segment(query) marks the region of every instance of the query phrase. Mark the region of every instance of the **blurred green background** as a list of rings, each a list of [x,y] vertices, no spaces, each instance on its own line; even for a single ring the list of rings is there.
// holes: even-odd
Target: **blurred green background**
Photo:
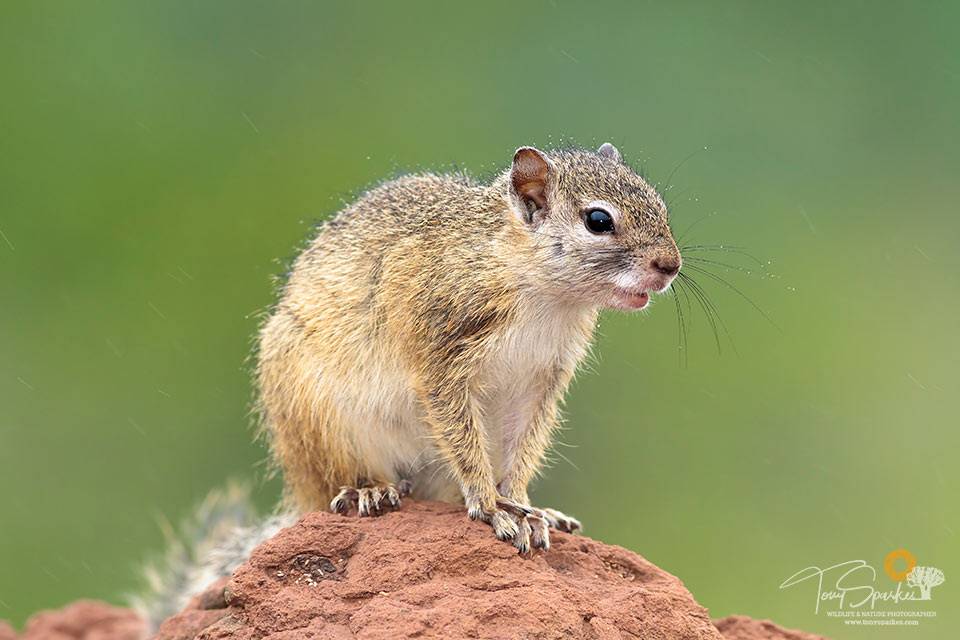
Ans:
[[[813,613],[813,590],[777,587],[802,567],[862,558],[879,567],[886,552],[901,546],[947,574],[930,605],[939,616],[915,629],[883,629],[885,637],[955,637],[960,589],[958,523],[958,301],[960,52],[956,3],[575,3],[559,1],[456,6],[423,3],[165,2],[3,2],[0,14],[0,616],[20,625],[31,612],[84,596],[120,600],[137,583],[136,565],[164,545],[157,518],[177,520],[226,477],[262,478],[265,451],[251,441],[249,353],[259,314],[273,300],[272,280],[315,222],[382,178],[408,170],[457,167],[485,176],[506,166],[516,146],[614,143],[654,181],[667,181],[675,229],[686,242],[742,246],[760,261],[732,252],[690,254],[734,266],[706,265],[764,309],[776,327],[721,282],[691,271],[713,299],[729,331],[718,352],[710,326],[695,303],[689,311],[690,338],[684,365],[673,302],[662,298],[646,316],[604,316],[593,366],[579,377],[569,400],[563,454],[534,492],[537,500],[584,519],[588,535],[634,549],[679,577],[714,616],[743,613],[841,638],[877,635]],[[263,508],[275,501],[279,484],[258,483]]]

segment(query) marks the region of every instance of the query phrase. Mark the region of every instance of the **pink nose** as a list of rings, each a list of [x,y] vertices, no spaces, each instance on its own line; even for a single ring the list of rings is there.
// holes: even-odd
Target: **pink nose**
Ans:
[[[681,264],[679,258],[673,257],[657,257],[652,260],[650,264],[652,269],[662,274],[669,276],[674,276],[679,272]]]

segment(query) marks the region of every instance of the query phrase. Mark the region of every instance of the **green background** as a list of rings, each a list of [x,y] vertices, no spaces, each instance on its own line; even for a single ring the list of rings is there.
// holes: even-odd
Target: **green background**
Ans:
[[[497,4],[210,2],[4,2],[0,12],[0,614],[19,625],[31,612],[85,596],[117,601],[137,584],[136,564],[164,545],[157,518],[181,519],[204,494],[230,477],[262,478],[264,450],[251,441],[249,353],[259,315],[273,301],[273,280],[316,220],[329,215],[367,186],[406,170],[458,167],[485,176],[506,166],[516,146],[616,143],[630,162],[661,184],[675,170],[668,196],[677,233],[700,220],[684,242],[742,246],[760,262],[735,252],[689,254],[736,266],[706,265],[766,311],[776,327],[727,286],[693,270],[729,327],[718,354],[711,328],[695,303],[687,312],[691,336],[683,365],[673,301],[661,298],[644,316],[604,316],[592,366],[581,374],[570,396],[562,456],[535,489],[536,501],[578,515],[592,537],[630,547],[679,577],[714,616],[741,612],[836,637],[956,637],[960,575],[958,536],[958,244],[960,67],[957,6],[928,3],[575,3],[559,1]],[[914,629],[851,628],[814,611],[811,585],[780,591],[780,581],[804,567],[861,558],[879,567],[885,553],[901,546],[947,575],[928,605],[939,617]],[[280,487],[275,481],[258,484],[261,507],[272,504]],[[877,587],[893,587],[881,572]]]

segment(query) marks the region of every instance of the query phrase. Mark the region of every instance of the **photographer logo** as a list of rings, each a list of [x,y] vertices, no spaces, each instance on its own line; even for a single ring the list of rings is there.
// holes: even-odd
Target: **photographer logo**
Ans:
[[[814,597],[814,611],[818,614],[825,612],[828,617],[841,618],[847,625],[861,625],[918,626],[922,619],[936,618],[936,612],[928,607],[934,596],[934,589],[945,582],[944,572],[936,567],[919,565],[916,557],[907,549],[896,549],[884,556],[882,573],[865,560],[852,560],[825,567],[809,566],[795,573],[782,582],[780,589],[810,589],[810,597]]]

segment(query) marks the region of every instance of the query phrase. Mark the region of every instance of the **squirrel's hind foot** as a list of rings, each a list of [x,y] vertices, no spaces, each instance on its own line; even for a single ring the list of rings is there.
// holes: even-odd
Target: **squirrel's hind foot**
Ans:
[[[401,505],[401,498],[409,495],[412,488],[410,481],[402,480],[395,485],[391,483],[377,483],[357,488],[349,486],[342,486],[340,491],[330,504],[330,511],[346,515],[352,508],[356,508],[358,516],[363,517],[379,516],[391,509],[398,509]]]

